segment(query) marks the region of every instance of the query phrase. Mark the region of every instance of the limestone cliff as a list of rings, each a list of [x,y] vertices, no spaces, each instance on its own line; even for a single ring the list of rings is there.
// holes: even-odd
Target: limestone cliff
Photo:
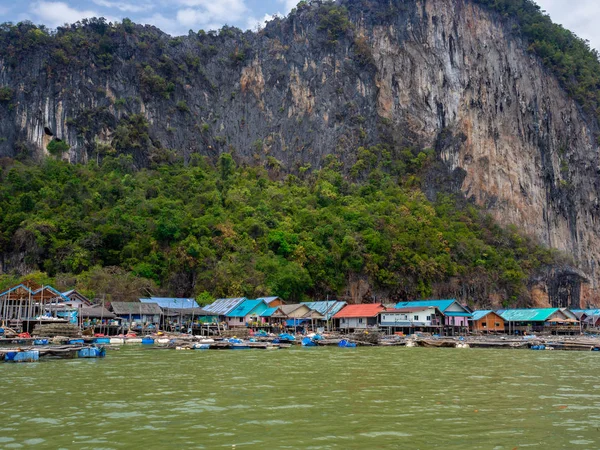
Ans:
[[[572,254],[580,268],[550,269],[531,284],[537,302],[565,306],[598,302],[600,245],[598,213],[599,162],[596,120],[586,116],[523,41],[510,18],[503,17],[468,0],[340,0],[348,12],[349,24],[329,23],[320,4],[304,5],[286,19],[276,19],[258,34],[227,28],[218,33],[194,34],[174,40],[153,27],[132,26],[118,32],[86,26],[63,30],[43,45],[34,45],[13,54],[4,51],[0,65],[0,85],[11,88],[12,100],[0,103],[0,155],[15,157],[24,153],[43,157],[51,140],[58,137],[71,147],[63,156],[75,162],[103,156],[102,152],[118,148],[131,115],[143,114],[149,123],[147,145],[128,147],[140,167],[162,159],[170,148],[187,160],[195,153],[214,157],[224,151],[232,152],[237,160],[253,163],[275,158],[292,173],[300,167],[318,168],[329,153],[337,156],[348,168],[355,162],[355,148],[388,140],[435,148],[448,173],[443,184],[433,175],[428,192],[457,189],[504,224],[513,224],[549,245]],[[99,34],[107,42],[101,53],[77,45],[77,37],[87,32]],[[580,291],[580,281],[586,278],[591,282]],[[70,47],[65,51],[64,40],[70,33]]]

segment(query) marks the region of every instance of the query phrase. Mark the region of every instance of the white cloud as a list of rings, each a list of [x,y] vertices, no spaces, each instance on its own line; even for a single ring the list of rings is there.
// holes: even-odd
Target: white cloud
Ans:
[[[177,0],[179,4],[188,7],[179,11],[177,15],[178,20],[183,20],[190,25],[192,23],[197,24],[220,23],[222,24],[235,22],[241,20],[248,10],[244,0]]]
[[[52,28],[60,26],[66,23],[73,23],[84,18],[97,17],[101,16],[98,12],[91,10],[78,10],[63,2],[39,1],[31,5],[30,12],[46,25]]]
[[[588,39],[592,47],[600,50],[600,28],[597,24],[597,19],[600,15],[600,3],[596,0],[581,0],[569,2],[562,0],[537,0],[537,2],[550,16],[554,22],[562,25],[584,39]]]
[[[139,19],[139,21],[136,20],[136,22],[153,25],[157,27],[166,33],[175,36],[180,35],[187,34],[187,30],[183,31],[181,25],[177,20],[171,19],[159,13],[156,13],[151,16]]]
[[[265,14],[262,19],[258,19],[255,17],[248,17],[245,28],[253,31],[264,28],[266,25],[266,23],[272,20],[276,17],[280,17],[283,15],[279,12],[272,15],[270,14]]]
[[[285,14],[288,14],[292,9],[296,7],[300,0],[278,0],[278,2],[284,5],[285,9]]]
[[[153,9],[154,5],[150,3],[133,4],[124,2],[103,0],[92,0],[96,5],[108,8],[115,8],[121,11],[126,12],[138,12],[147,11]]]

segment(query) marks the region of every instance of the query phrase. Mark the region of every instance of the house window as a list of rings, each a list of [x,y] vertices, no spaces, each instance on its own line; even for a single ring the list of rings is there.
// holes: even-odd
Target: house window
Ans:
[[[486,328],[487,327],[487,323],[484,322],[481,324],[483,328]]]
[[[341,318],[341,323],[345,323],[345,319],[343,318]]]
[[[419,316],[418,315],[414,315],[414,320],[417,321],[419,320]]]
[[[359,324],[362,324],[363,323],[363,319],[361,318],[359,318],[358,321]]]
[[[244,318],[242,317],[239,318],[240,323],[243,323],[244,322]]]
[[[496,328],[497,327],[500,327],[500,323],[495,323]]]
[[[427,316],[426,317],[426,321],[431,321],[431,316],[429,315]]]

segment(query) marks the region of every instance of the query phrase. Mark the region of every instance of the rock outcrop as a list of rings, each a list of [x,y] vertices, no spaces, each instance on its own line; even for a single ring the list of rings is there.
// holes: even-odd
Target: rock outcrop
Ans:
[[[349,168],[355,162],[355,148],[388,140],[435,148],[453,182],[445,185],[432,180],[428,193],[454,187],[504,224],[512,224],[546,244],[571,254],[581,270],[548,271],[554,281],[544,284],[549,305],[568,306],[597,303],[600,278],[600,225],[598,221],[600,170],[596,120],[586,116],[523,41],[512,21],[467,0],[393,0],[382,2],[363,0],[341,0],[338,4],[347,8],[349,22],[331,22],[327,16],[330,6],[304,5],[287,18],[272,21],[259,34],[227,28],[218,33],[199,34],[173,39],[153,27],[134,26],[100,33],[108,41],[101,55],[71,42],[70,53],[56,51],[64,46],[65,36],[99,35],[98,27],[85,26],[59,32],[47,45],[35,45],[13,56],[5,52],[0,61],[0,85],[11,88],[12,101],[0,102],[0,155],[14,157],[24,153],[43,158],[51,141],[58,137],[71,147],[62,156],[76,162],[102,157],[103,152],[115,150],[132,153],[138,166],[161,160],[169,149],[187,161],[195,152],[212,158],[228,150],[241,162],[255,163],[275,157],[288,172],[303,167],[319,168],[327,155],[334,155]],[[147,145],[122,144],[130,116],[142,114],[149,124]]]

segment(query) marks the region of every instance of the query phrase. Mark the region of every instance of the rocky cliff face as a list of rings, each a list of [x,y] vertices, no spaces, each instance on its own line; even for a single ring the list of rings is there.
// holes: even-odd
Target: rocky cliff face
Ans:
[[[355,148],[384,141],[435,148],[450,175],[445,185],[432,177],[428,192],[454,187],[504,224],[513,224],[551,246],[571,254],[582,270],[554,269],[531,283],[536,303],[563,306],[596,303],[600,277],[600,227],[598,220],[599,162],[596,121],[585,116],[536,57],[530,54],[511,21],[466,0],[391,0],[387,2],[343,0],[339,3],[347,8],[349,21],[336,19],[329,6],[304,6],[286,19],[273,21],[259,34],[224,28],[219,34],[193,35],[173,40],[154,28],[136,26],[120,32],[93,29],[107,42],[100,54],[77,44],[77,37],[90,32],[89,26],[62,32],[47,44],[35,46],[12,56],[5,52],[0,63],[0,84],[11,88],[12,100],[0,103],[0,154],[14,157],[25,152],[42,158],[50,141],[58,137],[71,147],[63,156],[76,163],[114,151],[132,153],[139,167],[169,158],[173,151],[187,161],[195,153],[214,157],[228,150],[241,162],[279,164],[291,172],[303,167],[318,168],[327,155],[334,155],[349,168],[355,162]],[[130,118],[141,113],[149,123],[147,135],[140,137]],[[71,46],[64,52],[66,35]],[[580,290],[581,281],[590,281]]]

